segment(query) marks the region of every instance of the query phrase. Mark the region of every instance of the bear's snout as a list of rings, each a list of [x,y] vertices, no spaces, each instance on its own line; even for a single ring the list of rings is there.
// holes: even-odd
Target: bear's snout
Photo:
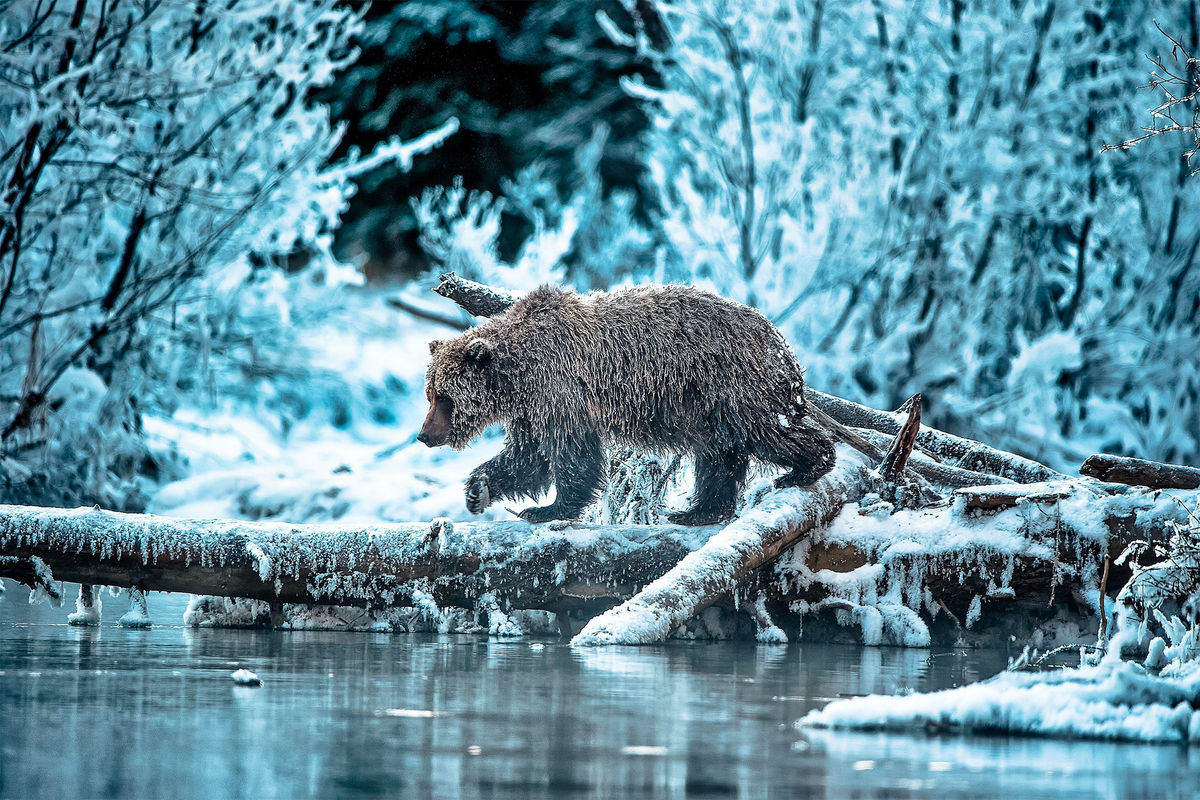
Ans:
[[[436,447],[445,444],[449,438],[450,424],[452,413],[452,401],[446,396],[437,396],[431,404],[430,409],[416,440],[430,447]]]

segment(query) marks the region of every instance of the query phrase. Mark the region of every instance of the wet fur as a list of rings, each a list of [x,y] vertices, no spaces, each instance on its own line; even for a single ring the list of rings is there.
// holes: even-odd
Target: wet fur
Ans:
[[[521,516],[533,522],[576,518],[602,489],[605,444],[622,444],[653,451],[690,452],[696,457],[696,484],[692,508],[670,517],[681,524],[706,524],[731,517],[751,458],[789,468],[777,486],[808,485],[832,469],[835,449],[827,436],[804,421],[802,370],[781,334],[757,310],[687,286],[649,286],[581,296],[555,287],[539,288],[501,315],[451,340],[433,343],[426,388],[431,401],[440,394],[453,400],[447,443],[462,449],[490,424],[505,423],[508,435],[504,451],[472,472],[467,482],[468,502],[474,512],[501,497],[536,496],[555,484],[558,496],[551,506],[526,510]]]

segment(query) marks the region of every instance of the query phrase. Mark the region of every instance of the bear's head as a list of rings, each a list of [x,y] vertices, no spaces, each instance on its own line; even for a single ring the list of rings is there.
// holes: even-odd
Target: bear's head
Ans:
[[[489,339],[468,333],[454,339],[429,343],[432,359],[426,375],[426,393],[430,408],[417,439],[431,448],[449,444],[455,450],[464,448],[490,425],[502,421],[497,399],[495,368],[495,346]]]

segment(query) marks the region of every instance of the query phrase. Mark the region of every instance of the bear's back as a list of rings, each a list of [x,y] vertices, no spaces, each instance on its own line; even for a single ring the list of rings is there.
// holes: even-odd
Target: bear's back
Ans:
[[[658,284],[589,295],[585,301],[594,317],[595,349],[590,348],[587,379],[596,402],[596,414],[609,436],[635,444],[695,445],[712,436],[715,427],[740,427],[750,420],[774,419],[803,389],[800,369],[781,335],[761,313],[749,307],[689,286]]]

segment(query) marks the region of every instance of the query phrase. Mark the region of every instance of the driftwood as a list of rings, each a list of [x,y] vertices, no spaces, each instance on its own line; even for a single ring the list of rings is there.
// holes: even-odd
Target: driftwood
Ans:
[[[910,471],[920,475],[933,484],[950,489],[997,483],[1011,483],[1010,479],[991,473],[979,472],[944,463],[914,445],[907,465]],[[839,441],[847,441],[840,436],[840,431],[847,431],[859,441],[867,444],[871,450],[851,444],[858,450],[878,462],[894,441],[894,437],[869,429],[848,427],[828,416],[815,405],[809,405],[809,411],[815,421],[824,426]]]
[[[404,523],[367,526],[181,519],[103,511],[95,508],[57,509],[0,505],[0,575],[28,584],[35,575],[30,559],[40,559],[58,581],[261,600],[270,602],[376,607],[410,604],[413,588],[426,590],[441,604],[471,608],[482,595],[490,594],[507,607],[556,610],[609,606],[658,576],[704,542],[713,529],[672,526],[531,526],[523,521],[456,523],[441,518],[431,523]]]
[[[1187,466],[1159,463],[1141,459],[1103,454],[1096,454],[1087,458],[1080,469],[1082,475],[1094,477],[1102,481],[1141,486],[1158,489],[1200,489],[1200,469]]]
[[[917,437],[917,446],[927,453],[963,469],[995,475],[1021,483],[1030,483],[1062,479],[1069,477],[1031,459],[998,450],[982,443],[923,426]],[[898,433],[905,419],[902,415],[876,410],[845,399],[808,388],[805,393],[811,404],[842,424],[852,428],[864,428],[892,436]]]
[[[1068,481],[1048,484],[1022,485],[986,485],[959,489],[955,492],[955,496],[962,499],[965,510],[997,511],[1002,509],[1015,507],[1022,503],[1051,503],[1063,500],[1071,495],[1071,486]]]

